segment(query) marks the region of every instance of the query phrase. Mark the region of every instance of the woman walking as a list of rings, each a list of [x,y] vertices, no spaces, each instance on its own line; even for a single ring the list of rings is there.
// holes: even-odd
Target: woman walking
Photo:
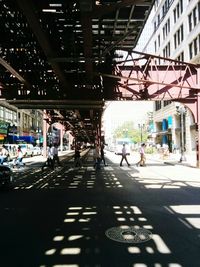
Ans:
[[[142,166],[146,166],[146,163],[144,162],[146,162],[145,149],[146,146],[145,143],[143,143],[140,148],[140,152],[139,150],[140,155],[140,159],[138,163],[137,162],[136,166],[140,166],[138,165]]]

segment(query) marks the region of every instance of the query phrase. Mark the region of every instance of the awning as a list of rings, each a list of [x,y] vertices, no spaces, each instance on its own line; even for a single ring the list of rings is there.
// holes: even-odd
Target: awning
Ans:
[[[164,131],[153,132],[152,135],[155,136],[161,136],[171,134],[171,129]]]

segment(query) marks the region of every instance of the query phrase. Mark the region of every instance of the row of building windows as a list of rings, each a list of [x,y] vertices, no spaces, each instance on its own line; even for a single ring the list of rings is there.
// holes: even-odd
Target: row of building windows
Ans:
[[[200,21],[200,2],[198,2],[198,4],[194,7],[192,11],[188,16],[188,22],[189,32],[191,32],[194,28]],[[174,37],[174,44],[175,50],[178,46],[183,41],[184,37],[184,27],[182,24],[181,26],[175,34]],[[174,17],[174,22],[175,24],[183,11],[183,0],[180,0],[173,11]],[[163,35],[163,40],[165,40],[169,34],[170,32],[170,18],[168,18],[168,19],[164,26],[163,27],[162,31]],[[154,47],[155,45],[155,51],[157,51],[157,41],[158,43],[158,47],[160,46],[161,42],[161,37],[159,33],[158,38],[158,39],[159,40],[155,41]],[[158,15],[157,21],[158,19],[158,24],[154,23],[154,30],[156,30],[162,20],[161,18],[160,20],[160,15]]]
[[[192,59],[194,57],[198,54],[199,54],[200,50],[200,33],[189,45],[189,58]]]
[[[183,12],[183,0],[180,0],[176,6],[173,11],[174,21],[174,23],[176,23],[180,16]]]
[[[200,21],[200,2],[198,2],[198,5],[194,7],[194,8],[190,14],[188,15],[189,31],[192,31],[195,27]]]
[[[162,30],[163,30],[163,39],[164,41],[170,32],[170,19],[168,19],[164,26]]]
[[[197,6],[195,6],[190,14],[188,15],[189,31],[193,30],[195,26],[199,23],[200,19],[200,2],[198,2]],[[171,5],[174,1],[172,1],[166,0],[162,8],[162,15],[158,14],[157,19],[154,23],[154,31],[156,31],[166,15],[166,14],[169,9]],[[174,25],[180,17],[183,12],[183,0],[179,0],[178,4],[176,6],[173,11],[174,21]],[[167,34],[170,30],[170,21],[167,21],[167,22],[163,28],[163,39],[164,41]]]
[[[17,120],[17,112],[6,108],[7,107],[0,106],[0,119],[2,120],[4,119],[8,121],[15,122],[16,124]]]
[[[167,100],[163,101],[155,101],[155,111],[157,111],[161,109],[161,108],[166,106],[172,103],[172,101],[170,100]],[[163,107],[162,105],[163,102]]]
[[[156,31],[160,24],[163,20],[167,13],[170,8],[170,7],[174,1],[175,0],[166,0],[163,5],[162,8],[162,13],[160,14],[158,14],[156,21],[154,23],[154,31]],[[180,15],[183,11],[183,3],[182,1],[184,0],[180,0],[176,7],[174,11],[174,17],[175,15],[177,20],[177,16],[181,16]],[[158,3],[156,5],[156,2],[154,6],[156,10],[156,7]]]
[[[178,61],[184,61],[184,52],[181,52],[176,59]]]
[[[169,41],[163,50],[163,57],[170,57],[171,52],[170,43]]]
[[[175,49],[180,45],[184,38],[183,23],[174,35],[174,47]]]
[[[198,55],[200,52],[200,34],[195,38],[194,38],[192,42],[189,45],[189,59],[191,59]],[[174,36],[174,43],[175,49],[183,40],[183,28],[182,25]],[[171,51],[170,43],[169,41],[163,50],[163,57],[170,57]],[[184,52],[181,52],[176,59],[176,60],[180,61],[184,61]],[[155,46],[155,50],[156,52],[156,48]]]
[[[188,16],[188,23],[190,31],[200,22],[200,2],[198,2],[198,4],[194,7],[192,11]],[[189,54],[190,60],[200,52],[200,36],[197,36],[189,45]],[[184,25],[182,24],[174,35],[174,40],[173,38],[174,44],[174,49],[178,49],[176,48],[183,42],[184,38]],[[169,35],[170,31],[170,21],[169,18],[163,28],[163,40]],[[171,51],[170,43],[168,43],[163,50],[163,56],[166,57],[170,57],[171,55]],[[161,38],[159,33],[158,38],[154,43],[154,48],[156,53],[161,43]],[[174,10],[176,10],[176,14],[178,14],[180,14],[181,11],[182,13],[182,1],[179,1],[179,2]],[[184,61],[184,55],[182,52],[177,59],[177,60]],[[158,46],[157,48],[157,44],[158,42]],[[177,19],[177,15],[176,16]]]

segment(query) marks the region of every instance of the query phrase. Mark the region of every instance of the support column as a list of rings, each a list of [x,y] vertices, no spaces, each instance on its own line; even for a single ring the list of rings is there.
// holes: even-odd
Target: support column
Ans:
[[[64,128],[62,124],[60,131],[60,147],[61,153],[63,150],[63,128]]]
[[[47,157],[47,125],[46,116],[46,112],[47,111],[43,110],[43,156],[46,157]]]
[[[200,141],[199,143],[200,139],[200,93],[198,93],[197,96],[197,129],[196,144],[196,151],[197,155],[196,153],[197,164],[197,168],[200,168]]]

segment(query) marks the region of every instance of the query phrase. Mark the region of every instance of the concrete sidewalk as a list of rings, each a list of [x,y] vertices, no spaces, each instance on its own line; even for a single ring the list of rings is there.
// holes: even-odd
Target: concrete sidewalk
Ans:
[[[41,162],[45,162],[47,159],[48,158],[42,155],[40,155],[38,156],[23,158],[23,162],[26,163]],[[74,153],[74,150],[69,150],[65,151],[61,151],[63,152],[60,151],[58,152],[58,156],[62,158],[63,157],[67,155],[70,155]]]
[[[180,162],[181,154],[179,153],[170,153],[170,155],[166,157],[162,157],[164,156],[160,154],[147,154],[147,158],[150,159],[162,162],[166,164],[175,165],[184,165],[189,167],[193,167],[195,168],[197,167],[196,152],[196,151],[189,154],[185,154],[185,161]]]

